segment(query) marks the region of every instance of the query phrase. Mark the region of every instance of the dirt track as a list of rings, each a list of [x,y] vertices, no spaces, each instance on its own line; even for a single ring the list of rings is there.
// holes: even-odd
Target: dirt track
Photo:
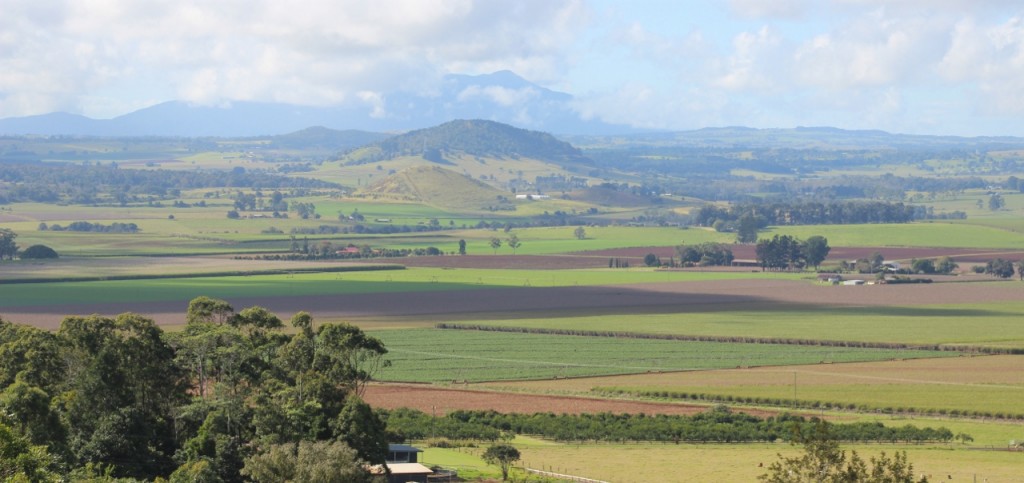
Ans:
[[[751,279],[698,282],[670,282],[624,285],[541,288],[537,287],[501,288],[430,292],[243,298],[227,300],[238,309],[255,305],[263,306],[284,318],[304,309],[317,318],[416,318],[430,320],[453,320],[563,315],[700,312],[704,311],[764,308],[766,304],[792,304],[830,307],[976,303],[1024,300],[1024,284],[1013,281],[998,283],[948,283],[920,285],[850,286],[826,286],[804,281],[769,279]],[[97,314],[113,315],[125,312],[137,312],[153,318],[160,324],[181,324],[188,300],[170,302],[66,305],[9,308],[0,314],[6,320],[50,328],[56,328],[65,314]]]

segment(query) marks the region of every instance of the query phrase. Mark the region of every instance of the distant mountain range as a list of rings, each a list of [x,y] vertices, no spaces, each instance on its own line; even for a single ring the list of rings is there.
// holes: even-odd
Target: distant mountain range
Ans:
[[[392,132],[419,129],[457,119],[485,119],[558,134],[610,134],[636,132],[630,127],[582,119],[572,106],[573,96],[536,85],[509,71],[500,71],[485,76],[449,75],[444,78],[439,91],[431,95],[397,92],[385,94],[380,106],[312,107],[273,103],[238,101],[222,106],[201,106],[179,101],[166,102],[110,119],[93,119],[75,114],[57,113],[24,117],[0,119],[0,135],[62,135],[115,137],[138,136],[199,137],[241,137],[285,134],[313,126],[321,126],[332,129]]]

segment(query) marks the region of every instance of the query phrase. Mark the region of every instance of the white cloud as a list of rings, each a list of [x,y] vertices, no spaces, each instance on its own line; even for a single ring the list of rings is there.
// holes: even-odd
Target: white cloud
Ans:
[[[952,42],[949,49],[938,66],[938,70],[944,78],[954,82],[965,82],[975,86],[971,91],[984,111],[997,115],[1024,114],[1024,91],[1021,87],[1024,77],[1024,20],[1020,17],[1013,17],[1003,23],[992,26],[980,26],[972,19],[965,19],[957,24],[952,36]]]
[[[587,16],[581,0],[532,0],[514,3],[462,0],[398,0],[367,2],[358,0],[290,2],[271,0],[178,1],[86,0],[37,4],[38,0],[5,0],[0,17],[0,117],[43,112],[55,109],[79,110],[85,105],[116,105],[96,99],[97,92],[128,88],[143,79],[161,79],[149,90],[195,102],[218,102],[222,99],[284,101],[306,104],[360,102],[359,91],[383,91],[432,83],[448,72],[479,73],[508,68],[534,79],[556,79],[566,66],[563,51]]]
[[[729,0],[729,6],[733,13],[746,17],[764,17],[787,18],[801,18],[809,7],[807,0]]]
[[[733,53],[723,64],[723,73],[715,81],[716,85],[732,90],[745,89],[767,90],[773,88],[775,83],[775,77],[788,69],[788,62],[776,51],[783,41],[776,32],[766,26],[759,29],[756,33],[742,32],[733,39]]]

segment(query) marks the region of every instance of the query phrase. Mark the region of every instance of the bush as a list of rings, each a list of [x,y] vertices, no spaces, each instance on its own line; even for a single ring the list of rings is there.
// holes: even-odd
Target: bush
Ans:
[[[58,253],[50,247],[43,245],[33,245],[24,250],[19,257],[25,259],[55,259],[59,258]]]

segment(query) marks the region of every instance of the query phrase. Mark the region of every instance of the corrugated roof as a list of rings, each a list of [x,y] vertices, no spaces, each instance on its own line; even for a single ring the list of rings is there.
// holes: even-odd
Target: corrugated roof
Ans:
[[[432,474],[433,472],[430,468],[418,463],[389,463],[387,466],[392,475]],[[370,473],[376,475],[384,474],[384,469],[382,465],[373,465],[369,467]]]
[[[423,450],[408,445],[398,444],[389,444],[387,449],[391,452],[423,452]]]

